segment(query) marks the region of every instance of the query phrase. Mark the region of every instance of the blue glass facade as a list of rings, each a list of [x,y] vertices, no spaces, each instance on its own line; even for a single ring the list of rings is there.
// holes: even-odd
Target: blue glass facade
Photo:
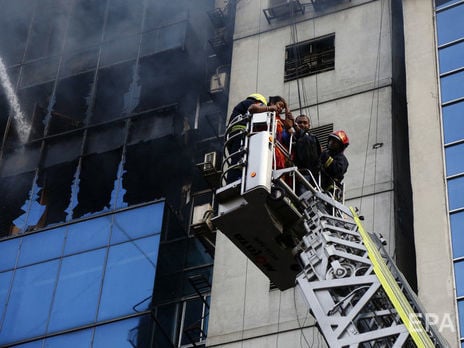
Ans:
[[[203,242],[189,233],[194,205],[211,202],[212,188],[194,164],[203,162],[204,153],[222,150],[222,137],[228,101],[225,94],[215,99],[210,93],[210,80],[220,67],[225,72],[230,65],[231,47],[223,44],[231,39],[234,11],[216,11],[213,0],[166,0],[5,0],[1,10],[2,36],[0,46],[0,346],[25,347],[159,347],[204,345],[208,324],[208,311],[214,247],[207,250]],[[208,44],[218,31],[223,35],[216,46]]]
[[[131,347],[125,343],[132,330],[136,330],[141,322],[151,323],[144,318],[149,316],[159,252],[164,210],[164,201],[124,210],[63,226],[7,240],[0,243],[0,253],[5,256],[0,261],[0,309],[2,307],[0,345],[12,345],[16,342],[38,340],[34,343],[29,343],[19,346],[42,346],[38,341],[43,341],[47,347],[63,342],[80,342],[75,346],[90,347],[93,340],[93,347],[121,346]],[[54,335],[70,332],[63,337]],[[111,344],[107,339],[120,343]],[[125,338],[120,340],[122,334]]]
[[[464,160],[464,40],[464,28],[462,24],[464,16],[464,1],[460,0],[448,1],[436,0],[436,17],[441,94],[441,99],[443,123],[444,145],[450,218],[451,236],[456,287],[457,305],[459,316],[461,344],[464,348]]]

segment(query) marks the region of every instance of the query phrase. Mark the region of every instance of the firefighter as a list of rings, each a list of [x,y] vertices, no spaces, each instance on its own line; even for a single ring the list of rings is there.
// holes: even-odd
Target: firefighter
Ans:
[[[333,194],[334,198],[340,201],[343,199],[343,186],[342,181],[349,165],[347,158],[344,154],[344,150],[349,146],[349,138],[343,130],[338,130],[329,134],[327,148],[321,155],[321,188],[326,192]]]
[[[227,135],[228,140],[227,143],[227,151],[230,157],[229,162],[229,167],[226,178],[226,184],[231,183],[241,178],[242,168],[239,163],[243,156],[243,153],[239,150],[242,148],[246,134],[246,128],[247,120],[237,121],[243,115],[270,111],[281,112],[281,109],[279,105],[268,105],[267,99],[261,94],[257,93],[254,93],[249,95],[246,99],[241,101],[234,107],[229,120],[229,125],[235,122],[231,127]]]

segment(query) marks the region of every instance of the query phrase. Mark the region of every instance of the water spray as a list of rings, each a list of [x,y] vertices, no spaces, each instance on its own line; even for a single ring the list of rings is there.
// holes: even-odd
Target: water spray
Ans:
[[[14,123],[16,128],[21,142],[24,143],[27,141],[31,128],[30,123],[26,119],[20,107],[18,99],[14,91],[14,89],[7,73],[5,65],[2,58],[0,56],[0,82],[5,92],[8,102],[13,113],[13,117]]]

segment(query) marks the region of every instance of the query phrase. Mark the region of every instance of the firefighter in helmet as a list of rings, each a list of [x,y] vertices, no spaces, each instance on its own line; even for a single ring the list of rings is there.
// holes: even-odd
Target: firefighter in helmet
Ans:
[[[262,94],[256,93],[251,93],[246,99],[241,101],[234,107],[229,119],[229,125],[226,138],[227,142],[226,146],[229,158],[228,164],[229,168],[227,172],[226,181],[227,184],[239,179],[241,176],[242,171],[241,160],[243,156],[242,150],[244,141],[246,134],[246,130],[247,120],[241,117],[244,116],[248,113],[251,114],[272,111],[280,112],[281,111],[277,105],[268,105],[268,101]]]
[[[340,201],[342,198],[342,194],[343,190],[342,181],[348,168],[349,163],[343,151],[349,146],[349,139],[344,130],[338,130],[329,134],[328,138],[327,149],[322,152],[321,157],[321,188],[325,191],[333,194],[334,198]]]

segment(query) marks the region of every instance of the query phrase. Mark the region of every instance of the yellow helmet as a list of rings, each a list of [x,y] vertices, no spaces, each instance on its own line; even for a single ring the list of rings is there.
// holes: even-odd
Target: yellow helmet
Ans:
[[[252,93],[254,94],[250,94],[247,98],[251,98],[255,100],[259,101],[265,105],[267,105],[267,99],[262,95],[258,93]]]

